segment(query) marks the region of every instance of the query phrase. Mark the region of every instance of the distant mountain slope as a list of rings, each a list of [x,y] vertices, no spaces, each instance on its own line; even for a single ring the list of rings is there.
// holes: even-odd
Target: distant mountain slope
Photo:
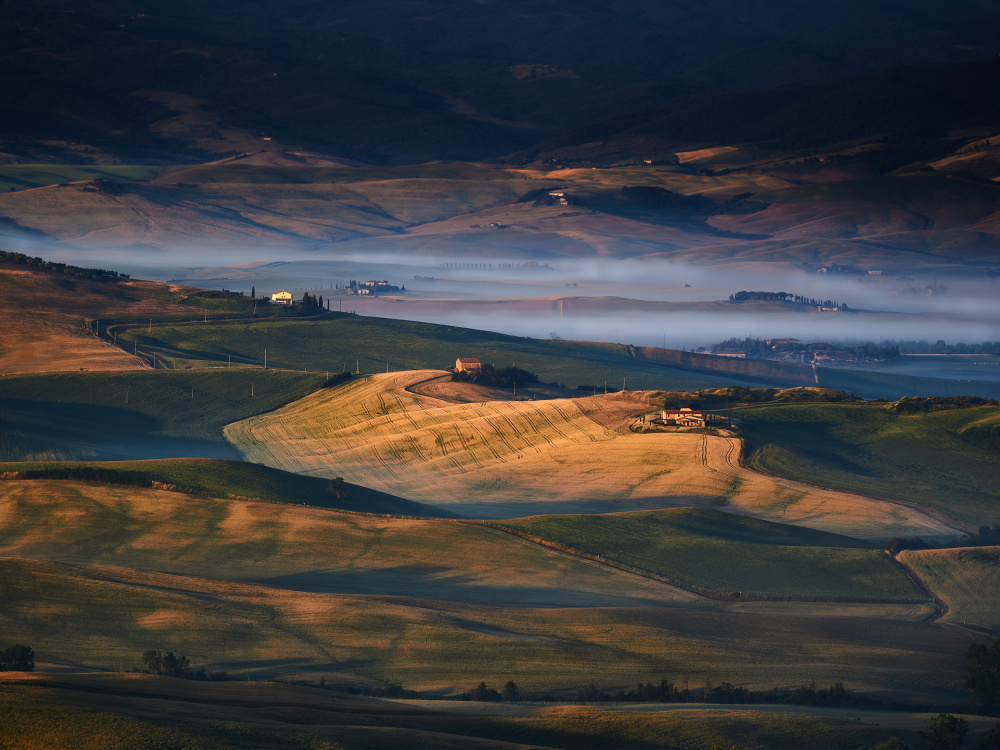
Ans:
[[[805,5],[789,0],[765,4],[734,0],[692,5],[682,0],[626,0],[609,5],[598,0],[453,4],[444,0],[353,0],[331,4],[315,0],[277,6],[260,0],[215,3],[112,0],[98,5],[45,0],[29,3],[0,1],[0,150],[15,158],[114,159],[126,155],[147,160],[193,160],[245,150],[262,137],[372,162],[413,162],[439,158],[484,159],[522,149],[566,128],[725,91],[754,91],[809,84],[913,63],[969,60],[994,53],[1000,25],[1000,9],[971,0],[946,4],[848,0],[828,5]],[[773,107],[760,104],[746,113],[768,128]],[[684,123],[711,122],[711,109],[678,114]],[[710,127],[692,140],[715,137]]]
[[[827,148],[846,141],[890,137],[881,151],[867,155],[866,160],[878,172],[911,162],[942,157],[951,149],[936,139],[952,130],[972,128],[1000,129],[1000,103],[986,93],[1000,88],[1000,58],[993,56],[982,60],[903,67],[846,80],[784,90],[729,93],[627,115],[587,125],[554,138],[519,156],[523,159],[544,156],[570,160],[581,151],[594,155],[593,142],[600,142],[598,153],[656,152],[684,143],[719,144],[766,143],[779,148]]]

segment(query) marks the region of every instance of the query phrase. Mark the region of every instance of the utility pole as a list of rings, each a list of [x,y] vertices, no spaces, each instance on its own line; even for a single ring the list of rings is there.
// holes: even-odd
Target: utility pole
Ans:
[[[151,331],[151,317],[149,320],[148,330],[147,328],[147,333],[150,333]]]
[[[252,378],[251,380],[251,397],[255,396],[254,395],[254,384]]]
[[[232,354],[228,355],[228,367],[231,368],[231,355]]]
[[[356,360],[356,374],[360,374],[359,361],[360,360]]]
[[[264,370],[268,369],[267,368],[267,351],[265,348],[264,353]]]

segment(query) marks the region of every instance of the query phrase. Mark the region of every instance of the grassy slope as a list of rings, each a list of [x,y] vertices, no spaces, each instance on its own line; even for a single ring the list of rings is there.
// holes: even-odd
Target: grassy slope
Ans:
[[[624,711],[592,706],[518,708],[518,715],[476,711],[447,713],[448,704],[421,710],[399,703],[360,698],[298,686],[268,683],[195,684],[137,675],[103,675],[58,677],[19,676],[0,688],[0,740],[13,747],[70,747],[80,750],[100,750],[128,740],[130,747],[216,747],[216,743],[240,749],[284,747],[294,750],[333,748],[377,750],[415,745],[433,750],[472,747],[502,747],[497,742],[529,743],[534,746],[603,750],[611,745],[627,750],[738,745],[749,750],[790,750],[805,747],[866,750],[893,733],[910,740],[912,732],[897,728],[902,717],[878,713],[883,729],[848,722],[845,717],[783,713],[781,709],[733,710],[722,708],[660,712]]]
[[[226,361],[231,354],[234,362],[262,364],[266,348],[269,365],[320,371],[353,371],[358,360],[361,372],[385,372],[387,357],[393,370],[451,367],[458,356],[471,356],[502,366],[511,362],[538,375],[545,382],[558,381],[569,386],[603,384],[619,387],[623,376],[629,388],[688,390],[741,382],[732,377],[695,374],[635,361],[624,345],[581,342],[546,341],[457,327],[332,313],[323,321],[286,321],[249,324],[153,326],[151,334],[138,327],[118,336],[125,349],[136,339],[140,349],[170,361],[205,360]]]
[[[106,479],[97,475],[97,480],[134,486],[150,486],[151,482],[175,486],[178,490],[220,498],[235,497],[278,503],[290,503],[363,512],[441,517],[449,515],[446,511],[399,498],[361,486],[345,483],[340,499],[330,491],[327,480],[295,474],[241,461],[210,459],[166,459],[162,460],[75,463],[69,462],[0,463],[0,472],[32,472],[32,476],[51,475],[54,479],[74,470],[113,472],[117,477]]]
[[[136,569],[268,583],[301,591],[409,596],[487,604],[548,604],[566,606],[652,605],[682,601],[710,605],[699,597],[546,549],[476,523],[404,519],[341,513],[301,506],[189,497],[181,493],[63,480],[0,481],[0,554],[80,565],[120,565]],[[64,517],[73,517],[73,524],[62,523]]]
[[[1000,523],[1000,503],[995,486],[1000,463],[1000,454],[990,440],[1000,418],[1000,409],[993,407],[964,408],[921,414],[898,415],[877,404],[804,404],[755,406],[731,412],[742,422],[748,441],[761,448],[753,463],[764,471],[818,485],[862,494],[896,498],[922,504],[975,526]]]
[[[683,608],[540,608],[481,606],[409,598],[312,593],[117,568],[93,568],[20,560],[0,560],[0,590],[7,605],[0,613],[0,628],[12,642],[33,644],[38,660],[110,668],[133,665],[145,648],[157,647],[188,655],[194,664],[256,676],[275,676],[342,683],[398,681],[410,688],[442,693],[459,692],[483,680],[496,685],[513,678],[525,691],[569,691],[592,682],[614,690],[664,676],[697,686],[710,679],[757,687],[795,686],[811,679],[843,680],[852,688],[926,694],[938,700],[955,699],[962,683],[962,656],[969,642],[967,634],[924,623],[839,616],[738,614]]]
[[[325,382],[323,376],[289,372],[218,369],[198,371],[153,371],[35,375],[3,378],[0,383],[0,458],[6,461],[144,458],[162,458],[200,455],[229,458],[237,457],[222,438],[222,427],[228,423],[278,407],[314,391]]]
[[[542,540],[648,572],[684,586],[727,596],[829,598],[917,601],[926,598],[883,553],[851,538],[703,509],[686,508],[672,510],[597,516],[552,516],[532,518],[500,525]]]
[[[904,551],[899,558],[917,574],[928,588],[945,601],[948,607],[944,620],[957,624],[966,624],[987,628],[995,633],[1000,632],[1000,614],[996,604],[1000,597],[1000,547],[975,547],[943,550]]]
[[[99,166],[44,164],[0,165],[0,193],[68,182],[101,179],[119,182],[147,181],[153,179],[163,168],[132,165],[103,165]]]

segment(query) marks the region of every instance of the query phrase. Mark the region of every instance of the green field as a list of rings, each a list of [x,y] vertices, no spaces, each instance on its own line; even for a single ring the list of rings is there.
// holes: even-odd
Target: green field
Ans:
[[[660,577],[687,588],[729,598],[785,598],[890,601],[921,601],[927,598],[883,552],[848,537],[704,509],[684,508],[674,510],[587,516],[542,516],[498,525],[550,543]]]
[[[915,572],[928,588],[946,603],[947,610],[943,620],[955,624],[968,625],[986,629],[995,633],[1000,633],[1000,613],[996,604],[1000,599],[1000,546],[937,550],[905,551],[900,555],[900,560]]]
[[[25,678],[0,686],[0,742],[13,750],[68,748],[82,750],[175,748],[182,750],[229,748],[269,750],[278,746],[292,750],[392,750],[403,747],[455,750],[470,748],[512,749],[516,747],[643,750],[689,748],[693,750],[737,746],[746,750],[797,750],[806,747],[822,750],[868,750],[894,734],[911,743],[925,717],[866,711],[863,725],[850,712],[778,707],[677,707],[663,712],[649,707],[614,708],[591,706],[516,706],[500,711],[478,706],[467,709],[451,704],[413,706],[295,685],[268,683],[196,683],[139,675],[110,675],[74,677]]]
[[[731,377],[698,374],[637,361],[622,344],[539,340],[450,326],[333,313],[322,321],[270,321],[251,324],[223,324],[153,325],[151,331],[138,327],[119,334],[119,342],[127,351],[137,342],[139,351],[157,355],[160,360],[181,365],[202,360],[237,363],[263,365],[265,349],[269,366],[321,372],[359,369],[363,373],[385,372],[387,364],[394,371],[402,369],[441,369],[453,366],[457,356],[472,356],[501,367],[511,363],[537,374],[542,382],[562,382],[571,388],[582,385],[608,386],[620,390],[623,378],[628,389],[690,390],[746,383]]]
[[[1000,524],[1000,497],[996,485],[1000,464],[997,435],[1000,424],[1000,408],[984,406],[913,414],[898,414],[881,404],[791,404],[753,406],[727,412],[741,422],[746,439],[760,451],[753,457],[754,466],[766,472],[833,489],[919,503],[977,528],[982,524]]]
[[[0,166],[0,193],[71,182],[100,179],[118,182],[141,182],[153,179],[163,168],[159,167],[131,165],[103,165],[99,166],[83,165],[33,164]]]
[[[190,458],[137,461],[105,462],[44,462],[0,463],[0,473],[19,473],[26,479],[46,478],[61,479],[75,479],[150,488],[151,483],[170,486],[181,492],[224,498],[236,497],[275,503],[287,503],[371,513],[441,517],[450,515],[446,511],[345,482],[339,498],[330,488],[327,480],[282,471],[242,461]]]
[[[0,461],[83,460],[201,456],[221,458],[240,458],[221,436],[223,425],[276,408],[318,390],[326,381],[323,375],[228,368],[211,370],[149,371],[32,375],[0,378]]]

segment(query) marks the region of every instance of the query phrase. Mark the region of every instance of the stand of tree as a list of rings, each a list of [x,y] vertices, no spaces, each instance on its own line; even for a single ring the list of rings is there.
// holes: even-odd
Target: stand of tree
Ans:
[[[196,669],[191,669],[190,660],[185,656],[177,656],[171,650],[164,653],[157,649],[149,649],[142,653],[142,660],[147,672],[153,674],[185,679],[205,681],[228,681],[230,677],[227,672],[209,672],[203,667]]]
[[[34,661],[35,653],[31,647],[24,645],[12,645],[0,652],[0,671],[16,671],[29,672],[34,671]]]
[[[70,276],[101,281],[115,281],[129,279],[129,275],[110,270],[95,268],[85,268],[67,264],[47,261],[37,257],[31,257],[22,253],[6,251],[0,251],[0,261],[11,262],[20,265],[24,265]]]
[[[974,396],[953,396],[951,397],[903,397],[889,407],[897,413],[921,413],[946,409],[965,408],[983,406],[1000,406],[1000,402],[994,399],[986,399]]]
[[[497,369],[492,365],[484,365],[478,370],[455,372],[452,379],[459,382],[468,382],[492,387],[509,388],[519,385],[526,385],[539,382],[538,376],[531,372],[512,366]]]
[[[740,291],[730,295],[729,299],[730,303],[742,303],[748,301],[771,301],[788,302],[816,307],[820,306],[827,307],[838,307],[843,310],[847,310],[848,306],[835,300],[822,300],[784,292],[756,291]]]

